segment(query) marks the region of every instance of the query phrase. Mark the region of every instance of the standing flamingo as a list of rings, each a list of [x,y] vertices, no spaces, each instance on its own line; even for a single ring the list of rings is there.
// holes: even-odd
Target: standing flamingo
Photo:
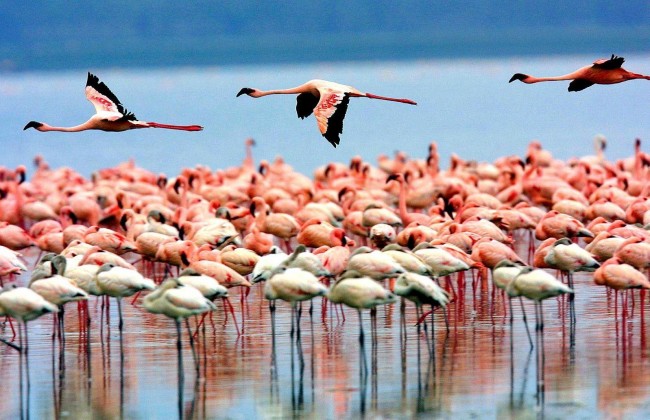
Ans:
[[[311,80],[297,87],[286,89],[264,91],[259,89],[243,88],[238,92],[237,97],[245,94],[254,98],[276,94],[298,94],[296,109],[298,117],[303,119],[314,113],[319,128],[323,136],[336,148],[340,142],[339,136],[342,132],[344,119],[350,97],[363,97],[405,103],[413,105],[418,104],[411,100],[386,97],[362,92],[353,87],[323,80]]]
[[[407,272],[400,275],[397,279],[394,289],[394,293],[407,299],[415,303],[418,316],[422,320],[426,315],[422,315],[422,305],[431,305],[432,333],[432,344],[434,341],[434,316],[433,309],[438,306],[444,309],[451,299],[449,293],[436,284],[434,280],[430,277],[411,272]],[[417,323],[419,333],[419,326],[420,322]]]
[[[288,268],[283,265],[276,271],[266,283],[264,289],[264,297],[270,301],[269,308],[273,317],[275,314],[275,300],[280,299],[291,303],[292,311],[291,330],[290,334],[293,339],[294,333],[294,317],[295,319],[295,329],[297,342],[300,343],[300,321],[302,309],[301,301],[314,299],[314,297],[326,295],[328,290],[326,286],[319,282],[318,278],[313,274],[300,268]],[[300,349],[300,357],[302,361],[302,352]],[[273,320],[273,329],[276,323]],[[297,306],[300,301],[300,307]]]
[[[569,92],[584,90],[594,84],[613,84],[635,79],[643,79],[650,80],[650,76],[630,72],[622,68],[624,58],[613,55],[608,59],[598,59],[590,66],[586,66],[566,75],[550,77],[536,77],[520,73],[514,74],[509,82],[519,80],[528,84],[547,81],[555,81],[572,80],[568,88]]]
[[[56,313],[59,311],[56,305],[52,304],[40,295],[29,288],[21,287],[13,286],[4,290],[0,287],[0,316],[10,316],[18,321],[21,325],[19,328],[19,345],[17,348],[14,344],[1,339],[1,341],[19,351],[19,376],[21,391],[23,386],[22,364],[23,356],[25,359],[25,369],[27,390],[30,386],[29,374],[28,345],[27,322],[35,319],[47,313]],[[23,329],[24,331],[25,339],[23,344]]]
[[[180,323],[182,319],[185,319],[194,358],[197,374],[199,371],[199,366],[193,344],[193,336],[190,330],[187,318],[193,315],[197,315],[217,309],[215,304],[208,299],[197,289],[191,286],[184,286],[179,283],[177,279],[171,278],[166,280],[155,290],[144,298],[143,305],[147,311],[156,314],[162,314],[174,320],[176,325],[177,335],[179,401],[177,406],[182,417],[183,410],[182,393],[184,382],[182,355],[181,328]]]
[[[200,131],[204,128],[198,125],[180,126],[141,121],[137,120],[135,115],[127,110],[118,99],[103,82],[100,82],[98,77],[88,72],[88,76],[85,91],[87,99],[94,105],[96,112],[89,120],[82,124],[70,127],[57,127],[44,123],[35,121],[31,121],[25,125],[24,129],[33,128],[42,132],[51,131],[74,132],[89,130],[113,131],[118,132],[140,128],[160,128],[190,131]]]
[[[561,295],[567,293],[574,294],[573,290],[565,285],[547,272],[541,269],[535,269],[532,267],[524,267],[514,279],[507,286],[506,291],[511,298],[521,296],[525,297],[535,302],[536,318],[536,335],[537,369],[537,392],[540,393],[544,391],[544,369],[545,361],[543,331],[544,326],[542,301],[545,299]]]
[[[152,279],[144,278],[137,270],[132,270],[109,263],[105,263],[99,269],[96,274],[96,282],[103,294],[115,298],[117,302],[119,321],[118,325],[121,339],[123,328],[123,321],[121,305],[122,298],[132,296],[137,293],[144,290],[154,290],[155,284]]]

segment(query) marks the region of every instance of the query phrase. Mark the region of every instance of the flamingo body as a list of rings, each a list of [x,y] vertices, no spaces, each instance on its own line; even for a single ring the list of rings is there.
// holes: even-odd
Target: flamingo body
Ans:
[[[190,131],[201,131],[203,127],[196,125],[185,126],[162,124],[154,122],[149,122],[139,121],[132,112],[127,111],[119,100],[104,83],[99,81],[99,78],[89,72],[85,90],[86,98],[92,103],[95,108],[96,112],[89,120],[82,124],[71,127],[57,127],[44,123],[35,121],[31,121],[25,125],[24,130],[31,128],[44,132],[49,131],[74,132],[89,130],[97,130],[118,132],[140,128],[160,128]]]
[[[315,79],[295,88],[265,91],[251,88],[243,88],[238,92],[237,97],[245,94],[254,98],[276,94],[298,94],[296,109],[298,117],[304,119],[313,113],[317,121],[318,127],[322,135],[336,148],[340,142],[340,135],[343,129],[343,122],[349,102],[350,97],[364,97],[399,102],[416,105],[414,101],[407,99],[390,98],[362,92],[353,87],[333,82]]]
[[[624,58],[616,56],[612,54],[611,58],[596,60],[592,65],[583,67],[571,73],[562,76],[544,77],[536,77],[520,73],[514,74],[509,82],[516,80],[529,84],[547,81],[553,81],[572,80],[568,88],[569,92],[581,91],[595,84],[614,84],[636,79],[643,79],[650,80],[650,76],[630,72],[622,68]]]

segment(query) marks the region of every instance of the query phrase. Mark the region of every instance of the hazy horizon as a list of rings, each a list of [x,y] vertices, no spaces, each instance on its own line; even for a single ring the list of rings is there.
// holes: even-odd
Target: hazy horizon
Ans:
[[[650,3],[634,0],[622,5],[601,0],[513,4],[504,0],[476,0],[463,2],[462,8],[452,1],[431,2],[419,1],[314,1],[297,6],[292,2],[259,3],[252,2],[199,1],[181,4],[149,1],[129,2],[110,0],[95,4],[71,1],[64,9],[57,3],[36,0],[27,4],[11,3],[4,5],[0,20],[0,71],[55,70],[118,67],[140,68],[253,64],[426,59],[437,58],[498,57],[528,55],[594,54],[594,58],[631,51],[650,52]]]

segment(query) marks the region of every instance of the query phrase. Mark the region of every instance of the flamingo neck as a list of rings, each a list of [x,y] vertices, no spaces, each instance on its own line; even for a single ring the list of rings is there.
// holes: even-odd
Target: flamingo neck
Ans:
[[[43,132],[55,131],[62,132],[78,132],[87,130],[93,128],[89,126],[88,122],[75,126],[69,127],[62,127],[52,126],[44,123],[36,130]]]
[[[299,86],[294,88],[282,89],[270,90],[266,91],[260,90],[256,90],[251,96],[256,98],[270,95],[281,94],[297,94],[309,91],[303,87],[305,86]]]
[[[572,74],[566,74],[568,75],[541,77],[529,76],[524,80],[522,80],[526,83],[534,83],[550,81],[556,81],[573,80],[576,76]]]
[[[400,188],[398,200],[398,209],[404,226],[408,225],[407,219],[409,219],[407,210],[406,201],[406,187],[404,178],[399,180]]]

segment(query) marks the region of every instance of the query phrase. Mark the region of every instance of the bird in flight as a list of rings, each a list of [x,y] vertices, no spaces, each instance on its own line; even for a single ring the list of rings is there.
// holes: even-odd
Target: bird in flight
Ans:
[[[509,82],[519,80],[528,84],[547,81],[553,81],[572,80],[568,88],[570,92],[583,90],[595,84],[613,84],[635,79],[645,79],[650,80],[650,76],[630,72],[622,68],[624,58],[616,56],[612,54],[611,58],[596,60],[592,65],[583,67],[571,73],[562,76],[546,77],[536,77],[520,73],[514,74]]]
[[[75,132],[90,130],[115,131],[117,132],[140,128],[159,128],[190,131],[200,131],[204,128],[199,125],[190,125],[186,126],[163,124],[152,122],[139,121],[133,113],[126,110],[126,109],[119,100],[104,83],[99,81],[99,78],[89,72],[86,85],[85,92],[87,98],[94,106],[97,112],[89,120],[82,124],[70,127],[57,127],[44,123],[35,121],[31,121],[25,125],[24,130],[30,128],[34,128],[39,131],[52,131]]]
[[[312,80],[295,88],[265,91],[251,88],[242,88],[237,95],[237,97],[245,94],[254,98],[277,94],[298,94],[296,109],[298,117],[304,119],[313,113],[317,121],[318,126],[323,136],[335,147],[340,143],[340,137],[343,127],[343,121],[348,105],[350,97],[363,97],[405,103],[413,105],[418,104],[411,100],[386,97],[362,92],[353,87],[323,80]]]

